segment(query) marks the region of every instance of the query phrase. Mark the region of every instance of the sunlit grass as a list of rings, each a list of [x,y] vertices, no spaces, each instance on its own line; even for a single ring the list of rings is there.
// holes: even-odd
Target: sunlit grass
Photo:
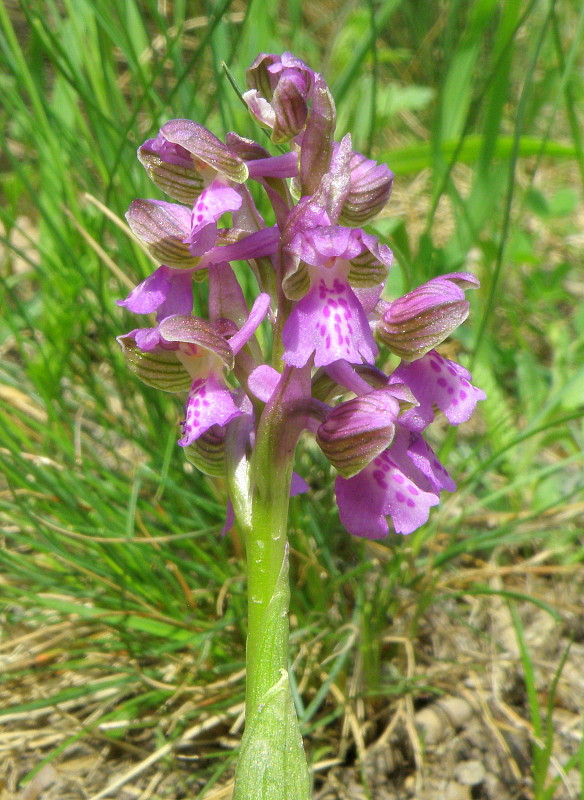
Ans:
[[[133,197],[158,196],[134,156],[137,145],[172,116],[198,119],[221,137],[230,128],[267,144],[228,82],[223,61],[239,84],[257,52],[291,50],[325,73],[338,104],[339,135],[350,129],[356,147],[389,164],[396,174],[394,198],[371,229],[387,240],[397,256],[391,286],[399,293],[442,272],[470,269],[482,279],[470,319],[448,345],[488,395],[474,422],[447,436],[442,453],[460,487],[413,537],[369,545],[349,539],[339,526],[328,467],[308,442],[297,464],[314,491],[292,503],[293,654],[296,664],[296,702],[316,759],[337,758],[339,738],[349,749],[345,706],[329,689],[364,698],[373,715],[393,696],[416,698],[434,690],[409,671],[401,644],[388,641],[393,625],[415,642],[427,607],[447,600],[448,572],[519,561],[544,551],[551,566],[570,568],[581,563],[584,354],[581,191],[584,166],[581,131],[583,10],[568,2],[414,4],[395,2],[362,4],[185,3],[30,2],[0,5],[2,163],[0,177],[2,225],[0,351],[0,488],[2,624],[6,644],[30,633],[34,658],[47,658],[43,696],[3,695],[4,714],[21,715],[80,695],[87,697],[87,719],[79,712],[78,728],[42,749],[43,758],[56,759],[69,743],[99,730],[105,741],[132,741],[131,729],[158,726],[171,743],[208,715],[230,713],[242,702],[242,678],[200,695],[242,670],[245,636],[244,563],[237,530],[222,538],[225,503],[222,488],[189,467],[175,444],[180,409],[175,400],[138,384],[126,370],[114,339],[134,323],[114,302],[150,271],[152,263],[124,228],[123,216]],[[219,780],[225,768],[219,745],[210,747],[197,792]],[[540,798],[545,797],[550,728],[539,717],[546,750],[534,766]],[[38,682],[37,662],[11,661],[8,679]],[[461,618],[468,596],[482,596],[486,579],[479,576],[461,592]],[[101,710],[90,698],[105,685],[113,691]],[[67,625],[65,642],[42,632]],[[42,764],[28,755],[22,779]],[[530,712],[537,721],[532,681],[528,681]],[[180,717],[184,692],[196,698]],[[528,647],[522,643],[522,664],[530,665]]]

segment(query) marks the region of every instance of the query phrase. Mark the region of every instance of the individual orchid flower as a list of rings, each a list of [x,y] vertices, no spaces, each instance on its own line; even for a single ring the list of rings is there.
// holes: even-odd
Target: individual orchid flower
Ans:
[[[342,224],[363,226],[383,210],[389,200],[393,185],[394,173],[384,164],[380,164],[357,152],[351,150],[347,168],[349,179],[349,186],[339,216],[339,220]],[[332,164],[340,144],[334,143],[333,150]]]
[[[134,200],[125,216],[133,232],[146,246],[153,257],[163,264],[176,268],[193,268],[199,265],[200,257],[210,250],[216,243],[218,234],[217,222],[222,215],[239,209],[242,203],[242,197],[236,190],[217,179],[206,188],[197,198],[192,209],[182,205],[155,200]]]
[[[332,408],[316,431],[317,442],[333,466],[345,477],[350,477],[358,473],[391,444],[395,435],[396,423],[401,410],[400,399],[389,387],[370,391],[366,394],[340,403]]]
[[[434,350],[413,362],[402,362],[391,375],[390,382],[407,384],[419,404],[403,413],[401,422],[413,431],[422,431],[433,421],[436,407],[442,411],[451,424],[457,425],[468,420],[474,411],[478,401],[485,399],[486,395],[482,390],[472,385],[470,373],[464,367],[442,356]]]
[[[131,369],[147,384],[171,392],[188,390],[182,436],[178,442],[186,448],[213,425],[224,425],[243,412],[235,404],[232,392],[225,383],[224,374],[234,368],[236,356],[252,336],[266,314],[269,306],[269,296],[261,293],[256,300],[244,325],[228,339],[218,333],[215,325],[199,318],[177,314],[166,317],[155,328],[137,329],[118,339]]]
[[[392,258],[390,248],[379,244],[374,237],[360,230],[329,225],[299,230],[286,247],[288,270],[283,282],[284,292],[292,299],[300,298],[285,323],[282,334],[285,363],[294,366],[303,366],[314,353],[314,364],[318,367],[343,359],[353,363],[372,363],[378,353],[366,314],[351,285],[377,285],[387,274]]]
[[[374,458],[369,465],[356,475],[347,479],[341,476],[336,479],[335,492],[341,521],[350,533],[357,536],[375,539],[387,536],[389,532],[388,517],[396,533],[410,534],[428,520],[430,507],[439,504],[439,493],[443,488],[453,492],[455,484],[430,448],[419,434],[411,433],[399,425],[390,447]]]

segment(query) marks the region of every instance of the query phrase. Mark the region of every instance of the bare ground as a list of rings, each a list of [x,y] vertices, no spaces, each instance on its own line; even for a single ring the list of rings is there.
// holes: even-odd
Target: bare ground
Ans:
[[[345,714],[307,737],[308,749],[316,757],[314,800],[507,800],[524,800],[544,796],[565,800],[581,797],[582,713],[584,706],[584,607],[581,601],[584,578],[581,567],[558,566],[544,553],[531,560],[505,567],[478,563],[443,577],[413,639],[406,637],[407,617],[382,642],[393,655],[386,665],[389,682],[400,674],[409,680],[420,679],[420,689],[386,697],[372,705],[363,698],[358,658],[343,688],[332,683],[328,708],[342,706]],[[0,731],[0,800],[98,800],[104,796],[125,800],[200,797],[206,800],[230,800],[232,783],[230,767],[203,796],[199,794],[217,762],[217,752],[232,753],[241,732],[241,672],[204,687],[172,684],[185,664],[162,669],[159,687],[174,686],[175,692],[156,713],[146,714],[141,726],[130,727],[114,717],[104,723],[104,714],[120,701],[120,688],[113,685],[121,670],[135,667],[136,674],[147,680],[127,653],[103,654],[102,664],[89,672],[59,667],[76,657],[78,640],[94,641],[96,654],[105,633],[77,620],[48,617],[44,628],[31,629],[24,616],[18,631],[11,627],[0,646],[3,675],[0,697],[3,709],[28,703],[27,709],[3,716]],[[520,621],[534,676],[534,693],[542,718],[540,734],[531,712],[520,647],[508,597]],[[181,729],[181,715],[198,707],[197,724]],[[468,591],[478,580],[494,593]],[[89,680],[93,685],[91,694],[74,692]],[[48,706],[41,700],[61,694],[62,701]],[[40,766],[33,779],[23,784],[23,778]],[[127,693],[137,692],[137,683],[128,683]],[[537,785],[538,760],[541,786]],[[556,618],[544,606],[554,608]]]

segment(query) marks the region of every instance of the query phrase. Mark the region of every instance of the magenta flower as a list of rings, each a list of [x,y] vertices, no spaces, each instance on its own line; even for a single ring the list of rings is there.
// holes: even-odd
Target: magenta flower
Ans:
[[[419,359],[411,363],[402,362],[393,373],[390,380],[406,384],[411,390],[419,405],[402,414],[402,423],[412,430],[422,431],[434,420],[434,407],[440,408],[451,424],[457,425],[468,420],[474,411],[477,402],[486,398],[485,393],[472,385],[470,373],[460,365],[441,356],[434,350]]]
[[[191,386],[185,408],[185,420],[181,423],[183,430],[183,436],[178,440],[178,444],[184,447],[190,445],[207,430],[214,425],[223,426],[241,413],[235,404],[231,393],[226,387],[217,372],[210,370],[206,377],[196,379]]]
[[[389,532],[388,517],[396,533],[409,534],[428,521],[430,507],[439,503],[439,492],[443,489],[454,490],[455,484],[429,447],[418,434],[408,432],[405,428],[399,428],[391,446],[372,461],[368,466],[355,476],[347,479],[340,476],[336,479],[335,489],[341,522],[352,535],[375,539],[387,536]]]
[[[304,230],[300,229],[286,248],[288,259],[288,273],[284,281],[284,290],[295,299],[302,290],[300,286],[308,284],[306,292],[289,315],[283,330],[282,338],[285,349],[284,359],[287,364],[298,367],[303,366],[314,353],[314,366],[325,366],[341,359],[354,363],[373,363],[378,352],[365,311],[351,286],[351,281],[368,283],[368,273],[387,272],[391,263],[391,253],[388,248],[378,245],[375,239],[359,229],[351,229],[338,226],[324,225]]]
[[[238,210],[242,204],[242,198],[239,192],[217,179],[204,190],[196,200],[192,209],[177,204],[154,200],[137,200],[132,203],[126,215],[129,224],[134,234],[145,244],[152,255],[162,263],[175,268],[193,268],[199,265],[201,257],[215,245],[218,235],[217,221],[223,214]]]
[[[386,205],[389,200],[393,184],[394,174],[386,165],[378,163],[357,152],[351,150],[346,170],[349,176],[349,182],[339,218],[343,224],[352,225],[364,225],[376,216]],[[336,143],[333,147],[333,161],[340,146]]]
[[[390,248],[360,228],[382,210],[390,197],[394,176],[388,168],[353,150],[350,133],[334,142],[335,106],[323,77],[292,55],[260,54],[247,73],[248,88],[244,98],[253,116],[270,130],[272,142],[290,142],[290,151],[273,155],[262,144],[230,132],[223,143],[200,123],[182,119],[171,120],[141,146],[137,155],[155,184],[178,202],[135,200],[126,215],[131,228],[160,266],[119,304],[135,314],[155,314],[155,322],[118,338],[130,368],[147,384],[187,396],[180,440],[190,460],[213,476],[223,476],[237,495],[248,458],[255,464],[256,439],[272,424],[285,424],[264,453],[288,455],[302,428],[312,434],[337,473],[336,492],[341,520],[352,534],[377,538],[391,530],[407,534],[424,523],[443,489],[454,490],[454,484],[421,435],[439,410],[455,426],[467,420],[485,393],[473,386],[468,372],[435,350],[469,314],[465,291],[479,285],[469,273],[453,273],[433,279],[391,302],[382,295],[393,257]],[[193,317],[193,282],[208,277],[208,320]],[[267,226],[248,189],[250,179],[257,182],[271,204],[276,225]],[[388,374],[376,365],[380,344],[402,359]],[[241,496],[234,505],[236,516],[243,520],[245,503]],[[251,307],[246,299],[255,285],[259,292]]]
[[[225,183],[242,184],[249,176],[257,179],[265,177],[289,178],[297,175],[297,156],[294,152],[273,157],[262,147],[233,133],[228,134],[225,145],[203,126],[190,120],[176,119],[165,124],[155,138],[148,139],[138,150],[138,158],[154,183],[173,199],[192,205],[204,190],[217,179]]]

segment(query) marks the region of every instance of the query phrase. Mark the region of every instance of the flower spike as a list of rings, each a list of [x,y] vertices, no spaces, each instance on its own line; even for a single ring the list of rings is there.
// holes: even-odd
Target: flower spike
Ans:
[[[390,248],[361,227],[382,211],[389,199],[395,177],[389,168],[354,150],[350,133],[335,142],[336,109],[323,76],[290,53],[276,54],[260,53],[247,72],[248,91],[243,96],[250,112],[269,131],[272,143],[289,144],[289,151],[273,154],[259,143],[230,131],[223,142],[196,120],[172,119],[138,149],[138,158],[152,179],[173,201],[135,199],[127,214],[128,224],[159,266],[118,305],[137,315],[153,314],[155,321],[118,338],[128,365],[143,382],[167,391],[187,394],[180,446],[207,474],[225,477],[235,515],[245,529],[254,517],[246,495],[261,469],[276,457],[288,460],[302,428],[313,435],[338,474],[336,492],[341,520],[353,535],[379,537],[394,531],[408,534],[425,522],[441,491],[455,486],[424,440],[423,434],[439,410],[453,426],[466,421],[484,395],[464,368],[440,355],[436,349],[470,313],[465,291],[479,286],[475,276],[461,271],[434,278],[401,297],[388,301],[383,293],[393,258]],[[271,225],[265,222],[247,185],[253,179],[272,205]],[[389,374],[376,363],[379,342],[402,360]],[[192,284],[209,278],[207,319],[192,315],[203,299]],[[276,448],[276,428],[287,442]]]

